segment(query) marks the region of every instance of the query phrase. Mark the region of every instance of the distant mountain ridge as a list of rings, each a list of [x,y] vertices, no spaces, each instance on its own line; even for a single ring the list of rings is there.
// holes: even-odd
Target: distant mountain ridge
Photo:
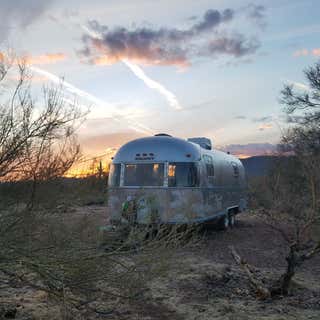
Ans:
[[[240,159],[243,164],[246,171],[247,177],[251,177],[260,176],[266,175],[271,168],[274,163],[279,157],[277,156],[253,156],[253,157],[242,159]]]

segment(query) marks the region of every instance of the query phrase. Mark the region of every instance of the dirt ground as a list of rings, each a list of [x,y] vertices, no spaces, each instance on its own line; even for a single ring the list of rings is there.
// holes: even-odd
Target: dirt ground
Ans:
[[[175,256],[176,264],[172,270],[169,278],[154,285],[153,292],[165,305],[169,306],[185,319],[232,319],[236,320],[257,319],[320,319],[320,256],[306,263],[302,271],[298,272],[295,279],[291,296],[272,301],[258,301],[254,295],[245,274],[236,266],[230,253],[229,246],[234,246],[240,254],[253,266],[257,267],[257,273],[261,273],[264,278],[271,280],[285,268],[285,259],[286,249],[280,236],[257,218],[247,213],[239,216],[236,228],[225,232],[212,231],[208,234],[203,243],[196,248],[180,252]]]
[[[279,274],[285,266],[285,260],[286,248],[280,235],[275,231],[271,229],[255,216],[249,213],[244,213],[238,216],[236,227],[227,231],[207,230],[203,235],[203,239],[194,245],[179,249],[175,253],[170,259],[169,270],[165,277],[161,277],[153,280],[148,283],[149,290],[140,299],[125,303],[109,313],[96,315],[95,319],[168,319],[172,320],[187,319],[248,320],[261,319],[265,320],[320,319],[320,256],[316,257],[305,264],[302,270],[297,273],[291,295],[271,301],[261,301],[257,300],[244,273],[237,267],[231,256],[229,246],[233,245],[242,257],[246,258],[249,263],[257,268],[257,272],[263,278],[271,280]],[[9,291],[7,283],[0,281],[0,317],[20,319],[61,319],[61,310],[48,297],[46,293],[25,287],[11,285]],[[89,206],[73,208],[67,218],[74,221],[83,215],[97,228],[107,223],[107,215],[105,206]],[[70,318],[86,319],[85,315],[74,316]],[[13,312],[8,312],[11,307]]]

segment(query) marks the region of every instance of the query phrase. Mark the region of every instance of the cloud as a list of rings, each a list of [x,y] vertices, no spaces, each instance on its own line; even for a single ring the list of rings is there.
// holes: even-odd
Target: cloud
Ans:
[[[121,60],[133,73],[135,75],[141,80],[150,88],[156,90],[162,95],[166,98],[169,103],[170,106],[177,110],[182,110],[182,107],[179,102],[176,96],[163,85],[147,76],[145,72],[137,65],[133,63],[126,59]],[[83,29],[92,37],[96,39],[101,40],[103,39],[102,34],[96,31],[92,31],[89,27],[83,26]]]
[[[237,13],[231,9],[227,9],[222,11],[214,10],[208,10],[199,21],[195,21],[189,28],[185,29],[162,27],[158,28],[146,27],[140,27],[133,29],[129,29],[125,27],[120,27],[110,28],[94,20],[88,22],[86,33],[83,37],[84,48],[79,52],[86,62],[101,65],[110,65],[123,60],[129,60],[132,62],[147,65],[172,65],[183,67],[190,65],[193,58],[196,57],[215,58],[222,55],[238,58],[244,56],[252,55],[257,51],[260,46],[259,41],[253,37],[227,30],[228,25],[235,20]]]
[[[67,59],[67,55],[63,53],[50,53],[39,55],[31,55],[27,54],[22,56],[15,56],[9,49],[8,53],[6,52],[1,52],[0,50],[0,62],[3,61],[11,61],[11,63],[16,64],[22,62],[28,65],[43,65],[52,64],[63,61]]]
[[[235,116],[234,119],[240,120],[244,120],[248,118],[246,116],[238,115],[239,116]]]
[[[24,57],[25,61],[27,64],[38,65],[43,65],[52,64],[63,61],[67,59],[67,57],[65,54],[61,53],[47,53],[49,54],[45,54],[36,56],[26,56]]]
[[[253,122],[261,122],[272,121],[273,119],[273,117],[271,116],[264,116],[262,117],[257,117],[252,119]]]
[[[220,13],[218,10],[214,10],[210,9],[205,13],[203,18],[200,22],[195,24],[191,29],[192,33],[197,34],[211,30],[221,24],[232,20],[234,16],[234,11],[231,9],[227,9]]]
[[[310,91],[310,87],[307,85],[303,83],[299,82],[286,79],[283,80],[289,85],[293,86],[297,89],[303,90],[306,91]]]
[[[320,57],[320,48],[316,48],[312,49],[309,50],[304,48],[305,49],[301,49],[294,52],[293,55],[295,57],[302,57],[309,56]]]
[[[246,64],[250,64],[254,62],[255,61],[251,58],[242,58],[244,59],[239,58],[236,60],[228,61],[224,64],[223,65],[223,66],[230,67],[238,67],[240,65]],[[257,39],[256,41],[258,41]]]
[[[222,36],[210,41],[208,45],[201,54],[207,56],[215,56],[224,54],[236,57],[237,58],[249,55],[255,53],[260,46],[259,40],[253,38],[249,39],[240,34],[233,38],[226,36]]]
[[[193,15],[187,18],[188,21],[192,21],[197,20],[198,17],[195,15]]]
[[[49,6],[53,0],[49,0],[45,1],[41,0],[1,0],[0,5],[0,43],[7,39],[12,29],[19,28],[23,29],[27,27],[40,17]]]
[[[263,131],[265,130],[272,129],[273,127],[273,125],[269,123],[263,123],[265,124],[261,124],[258,128],[259,131]]]
[[[274,154],[277,150],[277,145],[268,143],[250,143],[248,144],[232,144],[221,147],[219,149],[225,152],[229,152],[234,155],[239,156],[237,157],[244,158],[253,156],[264,155],[270,155]]]
[[[51,11],[46,14],[46,18],[50,21],[56,24],[65,29],[73,26],[74,27],[79,27],[79,18],[80,20],[79,13],[79,9],[69,8],[61,8],[60,6],[60,10],[57,10],[57,8],[55,8],[54,13]]]
[[[258,5],[251,3],[249,5],[245,7],[246,15],[249,19],[251,19],[262,29],[264,29],[266,26],[267,25],[266,20],[266,10],[265,6],[262,5]]]
[[[245,116],[235,116],[234,118],[238,120],[244,120],[248,118]]]
[[[292,85],[299,89],[306,90],[306,91],[311,90],[309,89],[311,88],[306,85],[302,83],[298,82],[291,82]]]
[[[293,54],[294,57],[308,56],[309,55],[309,51],[306,49],[302,49],[295,51]]]
[[[320,56],[320,48],[316,48],[311,51],[311,52],[313,56]]]

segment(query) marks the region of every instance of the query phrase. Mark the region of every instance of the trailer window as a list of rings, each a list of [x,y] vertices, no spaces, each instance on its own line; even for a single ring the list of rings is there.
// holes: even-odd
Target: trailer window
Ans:
[[[195,163],[185,163],[181,162],[179,163],[169,163],[168,170],[168,186],[171,187],[195,187],[199,185],[198,172],[197,167]]]
[[[112,187],[118,187],[120,184],[120,180],[121,164],[111,164],[109,173],[108,182],[109,186]]]
[[[124,186],[163,186],[164,180],[164,164],[156,163],[148,163],[143,164],[126,164],[124,174]]]

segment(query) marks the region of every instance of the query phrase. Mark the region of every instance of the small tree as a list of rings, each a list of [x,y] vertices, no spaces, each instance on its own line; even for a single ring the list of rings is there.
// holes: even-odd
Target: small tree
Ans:
[[[305,261],[310,259],[315,255],[320,252],[320,241],[314,237],[315,226],[320,220],[320,175],[319,171],[320,147],[314,149],[314,143],[310,146],[310,137],[318,130],[314,128],[299,128],[292,129],[283,139],[282,144],[282,150],[289,151],[294,154],[290,157],[279,159],[269,177],[269,185],[271,196],[271,201],[269,209],[265,210],[266,220],[274,229],[279,231],[288,245],[289,251],[287,258],[286,256],[287,266],[286,271],[272,288],[272,294],[288,294],[290,287],[291,281],[297,270]]]
[[[320,144],[320,61],[304,71],[308,86],[308,90],[304,92],[298,92],[290,85],[286,85],[281,93],[282,97],[281,101],[284,105],[287,116],[296,123],[282,138],[280,149],[281,154],[290,153],[290,157],[280,159],[270,176],[269,181],[272,202],[266,214],[269,223],[282,234],[289,246],[289,253],[286,259],[288,268],[271,290],[273,294],[287,294],[293,277],[296,271],[304,262],[320,252],[320,240],[313,237],[314,228],[320,218]]]
[[[45,173],[47,178],[63,174],[73,163],[79,154],[79,147],[76,142],[74,134],[75,123],[84,115],[76,106],[65,103],[63,90],[59,88],[44,88],[42,99],[37,104],[32,95],[31,82],[32,76],[23,60],[7,55],[2,55],[0,61],[0,181],[16,179],[44,179],[37,172]],[[8,76],[10,72],[12,77],[17,78],[16,83],[12,85]]]
[[[262,212],[266,222],[281,234],[288,245],[288,254],[286,258],[287,266],[285,271],[276,282],[267,287],[262,282],[258,281],[246,262],[232,249],[233,256],[238,263],[243,266],[260,296],[265,298],[277,295],[285,295],[289,293],[291,281],[297,270],[305,261],[310,259],[320,252],[320,240],[314,236],[315,225],[320,221],[320,104],[320,63],[316,63],[313,67],[308,68],[305,73],[309,86],[309,90],[301,93],[294,90],[293,86],[287,84],[282,91],[282,102],[285,106],[285,110],[290,122],[294,121],[295,125],[289,129],[283,137],[279,147],[280,155],[266,180],[269,194],[263,198],[266,200]]]
[[[28,206],[13,206],[4,208],[0,213],[0,276],[46,292],[65,306],[71,307],[77,313],[71,318],[79,318],[79,311],[86,310],[86,319],[89,311],[101,315],[111,314],[120,302],[140,298],[146,290],[146,281],[159,274],[168,261],[169,244],[178,244],[185,241],[178,232],[168,232],[160,230],[155,238],[146,238],[150,233],[149,229],[143,230],[133,227],[123,228],[115,232],[109,232],[106,246],[99,245],[99,235],[94,222],[90,224],[86,215],[78,215],[70,222],[70,215],[63,217],[54,205],[52,209],[45,206],[37,206],[36,192],[42,183],[63,175],[77,159],[79,155],[79,148],[74,135],[76,122],[82,117],[81,112],[75,107],[65,103],[61,89],[45,89],[41,103],[35,103],[31,89],[27,69],[24,63],[15,59],[10,62],[0,55],[0,181],[21,180],[27,181],[31,194]],[[3,85],[8,77],[11,68],[18,68],[18,83],[13,87]],[[100,178],[104,177],[102,163],[95,161],[92,170]],[[64,319],[71,319],[64,313]],[[10,287],[12,281],[6,281]]]
[[[32,76],[24,60],[16,57],[11,52],[0,55],[0,182],[14,180],[26,180],[33,185],[29,188],[30,196],[26,210],[30,214],[34,201],[37,183],[61,176],[69,169],[79,156],[79,146],[76,141],[74,128],[76,124],[84,115],[77,106],[65,103],[63,88],[43,88],[43,94],[39,100],[35,99],[31,84]],[[4,237],[17,223],[22,223],[29,216],[25,213],[19,213],[9,210],[8,215],[2,215],[0,237]]]

